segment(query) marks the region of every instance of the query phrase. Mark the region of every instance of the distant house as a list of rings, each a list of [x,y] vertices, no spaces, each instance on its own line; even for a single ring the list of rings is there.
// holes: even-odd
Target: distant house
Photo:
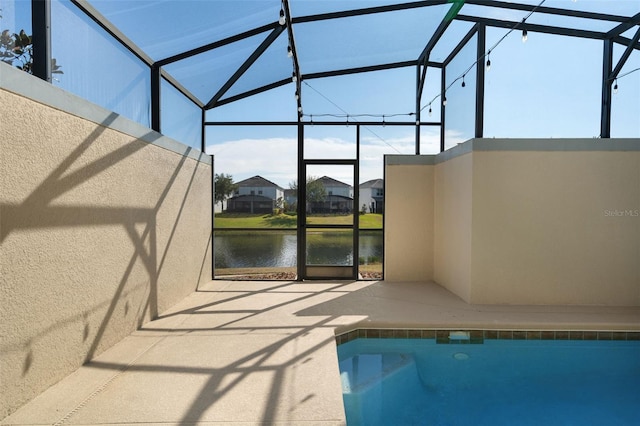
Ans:
[[[384,213],[384,179],[372,179],[359,185],[359,204],[366,206],[367,212],[372,213]]]
[[[317,213],[330,213],[353,212],[353,188],[349,185],[329,177],[325,176],[318,179],[324,186],[326,193],[326,197],[324,201],[311,203],[308,207],[308,212]],[[372,179],[359,185],[359,202],[360,206],[365,205],[368,213],[384,213],[384,179]],[[285,198],[288,205],[292,206],[296,204],[297,200],[295,190],[289,189],[285,191]]]
[[[293,189],[285,189],[284,191],[285,207],[288,211],[289,210],[295,211],[296,207],[297,199],[297,190]]]
[[[325,189],[326,195],[324,200],[320,202],[313,202],[309,203],[308,210],[311,213],[349,213],[353,212],[353,187],[347,184],[326,176],[324,176],[316,180],[321,182]]]
[[[284,201],[284,189],[272,182],[260,176],[255,176],[236,183],[237,188],[232,198],[227,199],[227,212],[258,213],[272,213],[274,208]]]

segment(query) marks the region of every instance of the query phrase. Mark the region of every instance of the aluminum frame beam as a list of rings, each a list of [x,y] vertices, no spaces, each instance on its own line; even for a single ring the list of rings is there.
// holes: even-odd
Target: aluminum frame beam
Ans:
[[[190,100],[196,105],[201,108],[204,108],[204,103],[201,101],[187,89],[181,84],[170,74],[165,70],[161,68],[161,76],[169,83],[186,97]]]
[[[236,101],[288,83],[291,79],[285,79],[224,99],[224,94],[241,76],[276,38],[283,29],[277,22],[266,25],[156,61],[149,56],[126,36],[86,0],[70,0],[73,4],[137,58],[150,67],[152,86],[152,127],[160,129],[160,83],[163,78],[203,110]],[[467,15],[457,15],[453,19],[499,28],[518,28],[542,33],[601,40],[605,41],[603,72],[603,107],[601,127],[601,137],[609,137],[611,84],[620,72],[633,50],[640,50],[640,28],[631,39],[620,35],[640,23],[640,12],[632,17],[572,10],[528,4],[514,3],[497,0],[456,0],[449,11],[461,9],[465,3],[479,6],[535,12],[545,14],[620,23],[606,33],[581,29],[526,23]],[[267,38],[206,105],[190,92],[168,73],[162,70],[162,66],[250,37],[264,33],[271,31]],[[294,54],[294,69],[298,78],[296,89],[301,96],[301,80],[351,74],[417,65],[417,75],[421,72],[417,88],[419,96],[424,86],[428,67],[441,67],[442,75],[446,75],[444,67],[458,52],[452,52],[444,63],[433,63],[428,61],[430,52],[447,29],[452,20],[443,20],[417,60],[314,73],[302,75],[297,58],[297,50]],[[50,38],[47,34],[50,28],[50,14],[44,6],[50,6],[50,0],[31,0],[34,7],[32,15],[34,30],[34,74],[51,82],[51,67]],[[451,3],[451,0],[426,0],[297,17],[291,17],[288,0],[282,0],[286,8],[290,45],[295,49],[292,27],[295,24],[420,8]],[[613,42],[627,46],[615,68],[608,58],[612,56]],[[469,40],[464,41],[456,47],[464,45]],[[478,75],[483,67],[477,67]],[[299,97],[298,106],[303,106]],[[442,123],[444,128],[444,107]]]
[[[160,90],[161,79],[164,78],[181,93],[199,107],[203,108],[203,103],[168,73],[160,68],[163,64],[155,61],[105,17],[86,0],[70,0],[75,6],[131,53],[150,68],[151,76],[151,128],[157,131],[161,130],[160,115]],[[49,4],[49,0],[45,1]]]
[[[517,10],[555,15],[591,19],[625,23],[629,18],[624,16],[591,12],[573,10],[558,8],[543,6],[538,6],[534,4],[530,4],[514,3],[495,0],[466,0],[465,3],[468,4],[505,9]]]
[[[302,108],[302,90],[301,86],[302,80],[302,75],[299,63],[296,43],[291,19],[292,19],[289,2],[289,0],[283,0],[282,7],[283,5],[286,20],[285,24],[287,28],[288,38],[288,46],[291,51],[291,55],[293,63],[293,72],[296,77],[295,85],[296,103],[298,121],[301,121],[303,113]]]
[[[194,48],[184,52],[173,55],[157,61],[157,63],[162,66],[194,56],[241,40],[267,32],[272,31],[280,25],[276,22],[249,30],[242,33]]]
[[[477,24],[470,29],[456,46],[443,62],[443,67],[446,67],[454,58],[477,33],[480,26],[481,25]]]
[[[31,0],[32,14],[32,45],[33,49],[32,58],[32,66],[31,71],[33,75],[43,80],[50,82],[52,81],[51,35],[51,7],[50,0]]]
[[[444,101],[446,98],[446,66],[441,67],[441,100],[440,98],[441,104],[441,120],[440,125],[441,123],[440,134],[440,152],[445,151],[445,133],[446,111],[446,106]]]
[[[114,25],[87,1],[85,0],[70,0],[75,5],[84,13],[95,22],[124,47],[146,64],[151,67],[154,63],[154,60],[149,56]]]
[[[613,41],[610,39],[604,41],[603,58],[602,86],[601,107],[601,127],[600,138],[610,138],[611,120],[611,107],[612,81],[608,78],[611,74],[613,65]]]
[[[419,8],[436,5],[451,3],[451,0],[425,0],[420,1],[373,7],[334,12],[298,17],[294,17],[292,21],[293,24],[313,22],[325,20],[335,19],[373,14],[403,10]]]
[[[157,65],[151,65],[151,79],[150,83],[151,87],[151,128],[157,132],[161,132],[161,77],[161,68]]]
[[[386,121],[384,122],[378,121],[305,121],[301,122],[295,121],[207,121],[203,124],[207,126],[288,126],[296,126],[300,125],[307,126],[341,126],[350,125],[373,126],[414,126],[416,125],[415,121],[406,122],[402,121]],[[440,122],[421,122],[419,126],[440,126]]]
[[[321,72],[311,73],[303,75],[303,79],[315,79],[322,78],[345,75],[386,70],[414,66],[418,63],[414,60],[410,60],[408,61],[404,61],[384,64],[368,66]]]
[[[450,8],[448,12],[434,32],[432,36],[419,56],[418,59],[419,62],[427,62],[431,51],[443,35],[453,20],[457,15],[465,2],[454,2]]]
[[[279,26],[273,30],[248,58],[245,61],[231,77],[218,91],[205,106],[205,109],[209,109],[213,107],[218,100],[228,91],[249,68],[266,50],[280,35],[284,30],[284,26]]]
[[[637,42],[634,46],[631,42],[631,41],[632,40],[622,36],[616,36],[612,38],[613,41],[619,44],[626,46],[632,45],[633,49],[640,50],[640,42]]]
[[[416,155],[420,155],[420,149],[421,137],[420,126],[419,124],[421,120],[421,106],[422,82],[426,75],[426,70],[428,67],[424,66],[424,73],[422,73],[421,66],[419,63],[416,67],[416,91],[415,114],[416,119],[415,138],[415,148],[414,150]]]
[[[562,27],[534,24],[518,21],[510,21],[459,14],[455,19],[466,22],[481,23],[489,27],[505,28],[510,29],[514,28],[521,29],[525,29],[529,31],[542,33],[585,38],[602,40],[607,39],[606,33],[594,31],[574,29]]]
[[[399,62],[377,65],[322,72],[299,75],[299,80],[307,80],[353,74],[399,68],[413,66],[417,65],[415,60]],[[269,90],[291,83],[291,78],[286,78],[281,80],[271,83],[231,97],[220,99],[212,108],[220,106],[246,98],[263,92]],[[431,67],[439,67],[443,64],[434,62],[428,62],[427,65]]]
[[[636,25],[640,25],[640,13],[638,13],[632,17],[632,18],[610,30],[610,31],[606,34],[608,38],[620,35],[624,32]]]
[[[418,58],[418,64],[423,66],[417,89],[417,98],[421,99],[424,87],[430,54],[437,43],[441,38],[453,20],[453,17],[456,17],[463,4],[461,1],[453,4],[445,17],[441,22],[432,35],[432,36],[421,53]]]
[[[640,40],[640,29],[639,27],[631,42],[627,47],[623,53],[616,66],[610,74],[609,79],[610,81],[616,78],[625,64],[631,53],[634,49],[634,45]]]
[[[221,106],[255,95],[262,93],[266,91],[280,87],[285,85],[291,83],[291,78],[286,78],[245,92],[219,100],[212,108],[204,108],[207,109],[212,109]]]
[[[476,95],[475,118],[475,138],[483,138],[484,118],[484,105],[485,83],[485,70],[484,61],[480,62],[480,58],[484,58],[486,49],[486,28],[484,25],[480,24],[477,31],[477,51],[476,55],[477,59],[476,66]]]
[[[429,56],[431,51],[443,35],[453,20],[443,20],[436,29],[434,33],[419,56],[417,61],[421,63],[428,61]]]
[[[297,244],[296,248],[297,254],[297,259],[296,263],[297,269],[297,280],[302,281],[305,275],[306,266],[302,259],[306,259],[306,221],[305,217],[306,205],[306,167],[304,161],[304,126],[299,122],[297,123],[297,150],[298,154],[297,159],[297,204],[296,208],[297,216],[297,234]]]

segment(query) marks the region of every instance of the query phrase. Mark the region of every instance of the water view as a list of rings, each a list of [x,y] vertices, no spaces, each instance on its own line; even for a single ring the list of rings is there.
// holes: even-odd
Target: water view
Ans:
[[[216,231],[214,248],[215,264],[215,269],[252,268],[295,267],[297,263],[297,238],[295,230],[260,231],[245,230],[247,231]],[[314,265],[332,265],[349,266],[353,264],[352,232],[320,230],[308,231],[307,238],[307,264]],[[382,264],[383,248],[382,229],[373,231],[359,231],[359,265]]]

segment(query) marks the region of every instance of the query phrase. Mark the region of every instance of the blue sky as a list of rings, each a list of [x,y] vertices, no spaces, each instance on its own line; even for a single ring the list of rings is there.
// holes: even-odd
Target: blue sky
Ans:
[[[492,69],[486,73],[484,137],[598,137],[599,128],[603,42],[529,32],[528,42],[522,43],[520,31],[513,31],[491,53]],[[88,20],[73,11],[66,1],[54,0],[54,55],[66,71],[53,83],[148,125],[149,81],[148,69],[98,31],[88,29]],[[181,2],[185,7],[175,9],[170,1],[104,0],[91,2],[155,59],[256,26],[256,22],[270,21],[279,9],[279,1]],[[448,5],[429,15],[416,11],[295,26],[303,74],[322,70],[326,66],[341,68],[410,58],[420,46],[422,34],[409,30],[419,24],[426,34],[436,25]],[[350,113],[352,123],[359,114],[391,115],[415,112],[415,67],[369,73],[303,81],[304,113],[316,115]],[[207,152],[215,155],[215,172],[232,174],[237,181],[258,174],[285,187],[296,178],[296,129],[283,127],[235,128],[208,128],[207,133]],[[447,148],[473,136],[475,46],[466,47],[447,69],[447,86],[472,66],[465,78],[465,88],[458,79],[447,91]],[[182,79],[190,90],[206,98],[213,94],[207,84],[225,80],[262,39],[258,37],[223,51],[212,52],[187,63],[166,68]],[[207,112],[208,120],[296,120],[295,86],[291,84]],[[383,154],[414,153],[415,127],[380,126],[361,129],[361,181],[382,177]],[[640,71],[618,79],[619,92],[613,96],[612,133],[614,137],[640,137]],[[163,132],[180,140],[199,146],[198,110],[166,84],[163,90]],[[307,127],[306,158],[355,158],[355,125],[331,127]],[[292,64],[286,53],[286,38],[280,38],[274,44],[238,84],[240,89],[255,81],[261,84],[290,75]],[[544,5],[610,13],[634,14],[640,12],[639,0],[548,0]],[[439,120],[440,72],[429,69],[422,101],[422,121]],[[0,0],[3,28],[30,27],[28,14],[29,0]],[[293,14],[323,13],[338,5],[346,9],[374,5],[376,0],[314,2],[291,0]],[[454,21],[430,59],[442,61],[471,24]],[[439,127],[422,127],[421,153],[427,154],[439,152]],[[534,13],[527,22],[574,25],[571,18],[562,18],[562,23]],[[493,11],[496,17],[518,21],[528,15],[525,11]],[[487,30],[487,49],[508,32],[507,28]],[[620,74],[640,68],[640,52],[634,51]],[[235,6],[226,10],[219,7],[242,4],[245,12],[239,17]],[[604,30],[602,22],[588,22],[589,29]],[[625,48],[618,45],[614,52],[614,66]],[[387,120],[414,121],[414,116],[398,116]],[[433,116],[428,117],[428,103],[432,101]],[[624,34],[631,39],[638,26]],[[350,172],[332,177],[350,179]],[[141,20],[135,13],[142,13],[149,19]],[[218,19],[220,25],[210,25],[211,19]],[[185,33],[183,25],[190,21],[191,26]],[[388,27],[396,31],[371,31]],[[382,121],[381,117],[361,119]],[[522,0],[533,5],[540,1]],[[357,47],[368,41],[367,48]]]
[[[602,58],[602,42],[542,34],[530,33],[526,43],[521,42],[521,32],[513,31],[491,54],[492,68],[486,73],[485,96],[485,137],[529,137],[552,138],[580,137],[593,138],[599,135]],[[358,75],[308,81],[302,87],[306,114],[387,114],[406,113],[415,111],[415,68],[407,68]],[[283,185],[295,176],[295,153],[287,157],[283,151],[295,146],[295,130],[248,129],[212,128],[210,150],[215,156],[220,171],[243,177],[258,169]],[[294,86],[290,85],[251,99],[211,110],[207,116],[212,120],[264,120],[295,119]],[[372,127],[363,131],[361,181],[383,176],[382,155],[387,154],[413,154],[415,128]],[[460,80],[447,91],[447,148],[473,136],[474,90],[474,67],[465,79],[466,87],[462,89]],[[640,138],[640,71],[618,81],[620,89],[613,99],[612,136]],[[331,158],[343,152],[346,158],[353,158],[354,127],[326,128],[306,128],[311,144]],[[447,71],[449,84],[477,60],[474,45],[463,50]],[[440,77],[437,70],[429,70],[422,103],[423,107],[440,94]],[[426,154],[439,152],[439,128],[423,128],[421,152]],[[488,29],[486,46],[492,46],[508,32],[504,29]],[[423,109],[422,121],[439,120],[439,97],[433,103],[431,118]],[[634,52],[622,72],[640,67],[640,52]],[[413,117],[398,117],[397,120],[412,121]],[[616,49],[616,63],[623,49]],[[243,160],[255,154],[256,160]]]

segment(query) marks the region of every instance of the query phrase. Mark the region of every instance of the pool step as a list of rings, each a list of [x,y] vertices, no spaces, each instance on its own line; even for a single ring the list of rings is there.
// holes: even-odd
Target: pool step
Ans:
[[[362,393],[375,386],[385,379],[408,367],[413,367],[415,364],[414,358],[407,354],[393,353],[387,354],[360,354],[346,359],[340,362],[340,366],[342,386],[344,394]]]

